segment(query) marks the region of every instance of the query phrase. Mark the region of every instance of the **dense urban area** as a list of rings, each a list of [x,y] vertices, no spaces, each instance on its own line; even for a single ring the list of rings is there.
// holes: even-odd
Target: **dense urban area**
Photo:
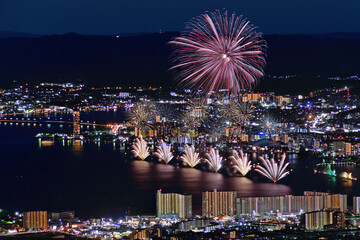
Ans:
[[[260,181],[276,183],[296,171],[286,158],[290,153],[319,158],[323,161],[313,166],[315,174],[323,174],[346,181],[358,181],[352,172],[337,172],[332,169],[340,165],[358,165],[360,150],[359,132],[360,128],[359,96],[352,94],[351,87],[316,89],[306,95],[279,95],[272,93],[243,92],[240,96],[232,96],[225,90],[214,91],[206,98],[201,98],[201,90],[180,89],[176,91],[168,91],[161,88],[121,87],[93,88],[75,83],[42,83],[38,85],[25,84],[0,91],[0,125],[67,124],[72,124],[72,132],[40,132],[35,136],[41,145],[61,141],[73,144],[88,142],[96,144],[107,143],[117,145],[133,160],[154,161],[181,167],[190,167],[202,171],[209,171],[232,177],[251,177],[253,173],[260,175]],[[309,189],[302,195],[281,195],[252,197],[238,195],[236,191],[219,191],[215,189],[197,193],[202,196],[201,209],[193,209],[192,196],[184,193],[173,193],[160,189],[153,194],[156,199],[156,215],[141,215],[119,214],[119,219],[97,218],[86,219],[76,216],[75,211],[53,212],[36,209],[13,213],[0,209],[0,238],[15,238],[29,233],[48,236],[64,234],[68,237],[114,239],[201,239],[206,238],[225,239],[238,238],[279,239],[317,239],[321,236],[328,237],[355,239],[359,237],[360,197],[343,194],[316,191]],[[93,111],[124,111],[124,118],[116,122],[82,120],[82,113]],[[193,210],[202,213],[193,215]]]

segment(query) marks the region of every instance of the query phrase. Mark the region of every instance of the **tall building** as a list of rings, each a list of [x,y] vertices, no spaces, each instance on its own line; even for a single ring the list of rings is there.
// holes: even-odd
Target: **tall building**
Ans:
[[[335,228],[340,229],[338,228],[342,229],[346,227],[345,218],[345,214],[344,212],[340,212],[336,211],[338,212],[334,212],[333,217],[333,223]]]
[[[332,145],[333,145],[333,152],[337,155],[351,155],[352,146],[350,142],[338,141],[334,141]]]
[[[348,143],[345,143],[345,155],[349,155],[347,156],[353,155],[351,154],[352,152],[352,144],[350,142],[346,142]]]
[[[151,239],[150,236],[150,230],[148,229],[142,229],[144,230],[139,229],[141,230],[136,230],[136,231],[129,235],[130,240],[141,239]]]
[[[287,134],[283,133],[285,134],[282,134],[281,139],[281,141],[285,143],[286,145],[289,141],[289,138]]]
[[[157,215],[158,217],[162,217],[175,216],[181,219],[185,219],[193,217],[192,216],[192,197],[191,195],[187,195],[175,193],[164,193],[163,194],[161,190],[159,190],[158,189],[156,198],[157,202],[156,204],[157,206]]]
[[[236,191],[217,191],[215,188],[213,192],[209,192],[207,191],[202,193],[202,216],[205,217],[220,217],[226,215],[231,216],[235,216],[236,214],[236,199],[237,195]]]
[[[324,210],[333,210],[335,209],[343,212],[347,210],[347,195],[335,194],[330,194],[314,192],[305,192],[309,195],[299,196],[287,195],[283,196],[261,197],[244,197],[237,199],[237,207],[239,215],[252,215],[254,214],[265,215],[272,212],[276,213],[277,212],[285,214],[298,214],[301,212],[310,212]]]
[[[47,211],[32,211],[28,212],[24,212],[23,215],[23,225],[25,229],[43,229],[47,228]]]
[[[331,211],[312,211],[314,212],[305,213],[305,226],[306,230],[324,230],[324,226],[333,224],[333,214],[335,214]]]
[[[353,210],[354,214],[359,214],[360,212],[360,197],[354,196],[353,199]]]
[[[79,137],[80,135],[80,112],[79,110],[75,110],[73,113],[73,134],[75,137]]]
[[[51,221],[55,221],[66,220],[74,219],[75,217],[75,212],[73,211],[68,211],[64,212],[53,212],[49,213],[49,219],[51,219]]]
[[[261,93],[248,93],[247,95],[246,93],[247,100],[252,101],[256,101],[260,100],[262,96]]]

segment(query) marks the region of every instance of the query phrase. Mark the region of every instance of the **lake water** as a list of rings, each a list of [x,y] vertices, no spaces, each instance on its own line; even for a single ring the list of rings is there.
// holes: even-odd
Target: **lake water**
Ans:
[[[195,215],[201,213],[201,192],[214,189],[223,190],[236,190],[239,196],[266,196],[288,194],[301,194],[305,190],[330,191],[336,193],[346,193],[352,195],[360,195],[360,186],[359,181],[347,181],[322,175],[314,175],[312,164],[322,160],[306,159],[300,159],[295,156],[290,156],[290,162],[295,163],[293,172],[286,178],[275,184],[269,182],[254,172],[250,178],[230,177],[220,174],[152,162],[132,160],[120,150],[120,145],[87,143],[81,144],[63,143],[59,141],[49,145],[39,145],[38,140],[34,137],[38,132],[55,131],[71,131],[72,126],[68,124],[35,124],[8,124],[0,123],[0,130],[0,207],[13,211],[42,210],[53,211],[74,210],[79,217],[122,217],[127,209],[132,214],[156,214],[155,198],[156,190],[161,189],[165,192],[189,193],[193,195],[193,207]],[[109,113],[82,115],[82,118],[92,120],[96,118],[105,118],[115,122],[119,116]],[[359,169],[347,169],[353,172],[354,177],[360,178]]]

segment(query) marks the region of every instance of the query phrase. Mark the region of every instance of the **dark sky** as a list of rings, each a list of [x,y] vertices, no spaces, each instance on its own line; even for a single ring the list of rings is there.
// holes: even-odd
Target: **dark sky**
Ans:
[[[182,30],[186,21],[207,11],[226,9],[230,12],[245,16],[253,23],[258,26],[260,31],[266,34],[275,33],[285,34],[290,33],[313,33],[336,32],[342,31],[347,32],[360,32],[360,0],[223,0],[88,0],[0,0],[0,31],[17,31],[38,34],[48,34],[74,32],[85,34],[105,34],[147,32],[157,32],[160,28],[164,31]]]

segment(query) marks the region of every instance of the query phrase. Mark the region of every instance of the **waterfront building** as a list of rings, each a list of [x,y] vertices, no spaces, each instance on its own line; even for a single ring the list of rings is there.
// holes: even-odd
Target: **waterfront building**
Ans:
[[[315,192],[305,192],[309,195],[299,196],[287,195],[283,196],[261,197],[243,197],[237,199],[237,210],[239,215],[250,215],[257,214],[261,216],[271,213],[296,214],[307,212],[335,209],[343,212],[347,210],[347,195],[337,194],[331,194]]]
[[[181,219],[185,219],[193,217],[192,216],[192,195],[173,193],[164,193],[163,194],[161,190],[158,190],[157,193],[156,197],[157,215],[159,217],[177,217]]]
[[[23,224],[24,228],[28,230],[37,229],[46,229],[47,227],[47,211],[31,211],[27,212],[24,212],[23,215]]]
[[[73,113],[73,134],[75,137],[79,137],[80,135],[80,112],[79,110],[75,110]]]
[[[236,214],[236,199],[237,195],[236,191],[217,191],[215,188],[213,192],[211,192],[207,191],[202,193],[202,216],[207,218],[210,217],[220,217],[225,215],[230,216],[235,216]]]

